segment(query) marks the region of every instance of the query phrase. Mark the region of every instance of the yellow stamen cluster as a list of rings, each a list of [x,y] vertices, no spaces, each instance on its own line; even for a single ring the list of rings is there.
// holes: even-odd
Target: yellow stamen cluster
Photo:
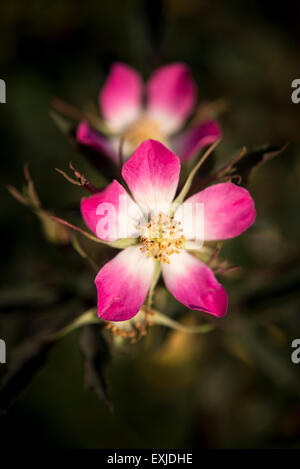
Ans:
[[[146,335],[148,326],[152,326],[151,317],[155,313],[151,310],[145,310],[145,308],[142,308],[135,317],[130,320],[122,322],[110,322],[106,324],[106,329],[110,330],[114,336],[126,339],[131,339],[132,343],[136,342],[144,336]]]
[[[148,139],[154,139],[160,141],[164,141],[164,136],[160,130],[158,123],[145,117],[142,117],[136,122],[129,126],[124,133],[123,136],[124,141],[127,142],[135,148],[136,148],[144,141]]]
[[[170,264],[169,256],[175,253],[179,253],[183,246],[185,239],[183,231],[180,227],[180,222],[175,221],[173,216],[164,215],[160,212],[157,216],[153,216],[147,224],[139,227],[140,235],[140,242],[144,245],[140,248],[142,252],[147,252],[148,257]]]

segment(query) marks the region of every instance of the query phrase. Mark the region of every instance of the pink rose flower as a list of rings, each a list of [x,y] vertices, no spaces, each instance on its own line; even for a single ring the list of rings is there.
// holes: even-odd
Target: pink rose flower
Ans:
[[[194,156],[199,149],[219,139],[221,135],[221,129],[215,121],[211,120],[193,126],[179,135],[172,135],[179,131],[194,108],[196,101],[196,86],[186,65],[179,63],[174,63],[158,68],[150,78],[146,86],[146,95],[147,101],[144,107],[143,102],[144,87],[140,76],[137,71],[123,63],[116,63],[112,66],[106,82],[101,90],[99,97],[99,106],[108,131],[112,133],[111,139],[95,131],[87,122],[81,122],[77,129],[77,139],[80,144],[88,146],[105,155],[117,163],[119,159],[119,146],[121,140],[124,159],[127,159],[138,146],[143,141],[151,138],[162,142],[179,156],[182,162]]]
[[[255,221],[256,213],[253,200],[247,190],[230,182],[215,184],[188,198],[177,208],[172,203],[177,189],[181,165],[179,158],[158,141],[148,140],[141,144],[122,168],[122,175],[133,197],[115,180],[103,191],[82,199],[81,206],[82,216],[88,228],[104,241],[114,241],[120,238],[120,232],[124,232],[123,237],[136,238],[137,243],[123,250],[101,268],[95,279],[98,295],[98,314],[102,319],[110,321],[125,321],[137,314],[144,302],[153,279],[156,262],[160,262],[162,275],[166,286],[176,299],[190,309],[199,310],[221,318],[226,314],[228,299],[224,288],[216,279],[211,269],[188,251],[201,247],[200,241],[212,241],[229,239],[240,235]],[[199,225],[200,233],[194,231],[197,205],[204,208],[204,223]],[[118,216],[107,215],[110,206]],[[106,229],[101,234],[102,224]]]

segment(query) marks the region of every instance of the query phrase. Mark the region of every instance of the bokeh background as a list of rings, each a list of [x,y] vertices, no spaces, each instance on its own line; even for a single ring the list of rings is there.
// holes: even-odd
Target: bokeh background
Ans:
[[[54,245],[46,240],[37,217],[7,194],[6,183],[21,187],[24,181],[23,166],[27,161],[44,207],[60,212],[66,210],[76,212],[82,192],[54,171],[55,166],[66,170],[69,160],[95,184],[103,185],[103,179],[59,130],[49,115],[51,99],[56,96],[79,108],[96,100],[112,61],[121,60],[139,69],[146,79],[156,66],[173,61],[188,63],[199,86],[199,102],[203,104],[226,99],[226,110],[218,117],[225,135],[217,151],[217,161],[225,163],[244,146],[254,148],[266,144],[290,144],[284,152],[254,172],[250,181],[250,190],[256,201],[258,216],[255,226],[240,238],[224,244],[221,256],[243,267],[236,275],[221,277],[231,300],[228,314],[211,334],[191,336],[156,326],[141,343],[113,348],[111,361],[105,370],[114,411],[94,393],[83,387],[83,362],[78,343],[78,330],[53,347],[46,363],[30,386],[0,419],[0,446],[58,448],[271,448],[300,447],[300,366],[291,362],[291,341],[300,337],[300,230],[299,215],[300,183],[299,140],[300,106],[291,102],[291,81],[299,77],[300,23],[299,5],[289,0],[284,3],[192,0],[141,1],[125,0],[75,2],[64,0],[22,2],[13,0],[2,5],[0,19],[0,69],[7,86],[7,103],[0,106],[1,170],[1,240],[0,337],[7,341],[8,364],[0,366],[1,374],[7,369],[14,347],[55,323],[73,318],[96,301],[92,271],[71,247]],[[180,317],[184,310],[160,288],[158,294],[165,307]],[[112,253],[99,253],[99,263],[103,263]]]

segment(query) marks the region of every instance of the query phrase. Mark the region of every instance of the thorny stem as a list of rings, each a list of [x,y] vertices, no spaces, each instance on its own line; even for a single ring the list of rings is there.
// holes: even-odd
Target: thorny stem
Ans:
[[[91,193],[94,194],[100,192],[98,191],[100,190],[87,180],[88,179],[73,167],[72,162],[70,162],[69,165],[70,169],[71,169],[75,176],[78,180],[81,186],[83,187]]]
[[[55,172],[56,171],[63,176],[66,180],[72,184],[79,186],[83,185],[79,182],[79,181],[72,178],[65,172],[59,168],[55,168]]]
[[[92,184],[80,173],[74,168],[71,162],[70,161],[69,166],[70,168],[74,174],[76,178],[76,180],[71,177],[65,172],[59,168],[55,168],[56,171],[60,174],[69,182],[85,189],[90,193],[94,194],[100,191],[101,190],[97,188]]]

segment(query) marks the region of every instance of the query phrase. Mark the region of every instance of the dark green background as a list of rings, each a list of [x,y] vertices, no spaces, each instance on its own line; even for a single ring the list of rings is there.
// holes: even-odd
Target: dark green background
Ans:
[[[157,65],[179,60],[188,63],[198,84],[200,102],[226,98],[230,104],[228,111],[220,117],[225,136],[217,152],[218,159],[225,163],[244,145],[254,147],[267,143],[280,144],[291,142],[287,150],[255,173],[251,180],[250,190],[256,201],[258,216],[255,226],[239,239],[225,243],[224,256],[245,268],[239,277],[221,279],[227,288],[230,300],[228,316],[220,321],[220,328],[204,337],[178,335],[159,329],[139,344],[115,351],[112,365],[107,371],[115,409],[113,414],[93,393],[84,390],[82,382],[83,369],[76,333],[66,337],[52,352],[48,362],[30,388],[0,420],[0,446],[59,448],[165,448],[300,447],[300,365],[291,364],[291,340],[300,337],[299,201],[300,196],[299,129],[300,105],[291,103],[291,80],[299,78],[300,18],[297,2],[263,2],[170,0],[165,2],[95,1],[76,2],[60,1],[10,1],[0,7],[0,76],[7,84],[7,103],[0,106],[1,169],[1,240],[0,337],[7,340],[9,359],[12,348],[24,339],[38,332],[51,321],[71,317],[84,311],[87,297],[91,303],[96,301],[92,274],[72,248],[54,246],[45,240],[37,220],[32,213],[9,196],[4,186],[8,183],[21,188],[23,181],[23,165],[27,161],[44,207],[59,211],[66,208],[75,210],[82,194],[54,171],[55,166],[66,169],[70,160],[96,184],[103,180],[55,126],[48,113],[52,97],[57,96],[79,107],[96,98],[112,61],[121,60],[139,69],[146,79]],[[167,296],[167,302],[175,311],[178,306]]]

